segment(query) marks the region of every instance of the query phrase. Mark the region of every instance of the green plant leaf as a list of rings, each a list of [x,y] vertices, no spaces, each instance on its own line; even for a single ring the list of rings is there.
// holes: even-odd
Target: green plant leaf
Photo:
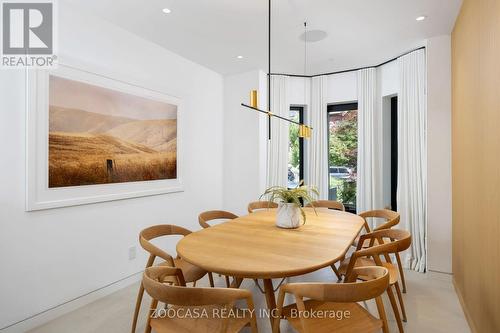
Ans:
[[[269,187],[260,197],[260,199],[265,198],[269,201],[287,203],[291,203],[297,206],[300,210],[302,216],[304,220],[304,225],[306,222],[306,215],[303,209],[303,205],[310,203],[316,214],[317,214],[316,210],[313,204],[314,200],[315,202],[319,196],[319,192],[315,187],[307,186],[303,185],[304,181],[302,180],[297,187],[292,189],[288,189],[284,187],[277,186]]]

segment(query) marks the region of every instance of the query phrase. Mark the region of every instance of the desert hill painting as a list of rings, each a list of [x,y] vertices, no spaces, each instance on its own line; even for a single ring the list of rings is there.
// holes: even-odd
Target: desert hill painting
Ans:
[[[49,91],[49,188],[100,184],[173,179],[177,178],[177,106],[172,104],[149,99],[51,75]]]

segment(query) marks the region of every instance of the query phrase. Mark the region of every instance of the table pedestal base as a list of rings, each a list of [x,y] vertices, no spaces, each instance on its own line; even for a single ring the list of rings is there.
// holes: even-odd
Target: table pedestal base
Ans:
[[[264,287],[267,305],[267,306],[269,310],[270,318],[271,330],[273,326],[275,320],[281,320],[278,318],[273,318],[274,313],[275,315],[276,309],[276,301],[275,297],[273,284],[271,279],[265,279],[263,280],[264,284]],[[278,327],[278,332],[275,333],[279,333],[279,325]]]

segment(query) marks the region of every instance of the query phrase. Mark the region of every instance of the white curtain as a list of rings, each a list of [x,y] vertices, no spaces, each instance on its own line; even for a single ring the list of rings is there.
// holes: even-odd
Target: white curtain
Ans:
[[[289,126],[287,122],[272,117],[271,124],[271,139],[268,143],[267,187],[276,186],[280,186],[287,187],[288,165]],[[271,76],[271,112],[284,117],[289,118],[290,103],[288,95],[289,85],[289,76]]]
[[[400,86],[400,91],[398,99],[398,178],[397,203],[401,216],[402,227],[412,233],[412,246],[406,258],[406,266],[419,272],[426,272],[426,186],[427,182],[426,167],[427,152],[426,147],[426,120],[427,116],[426,87],[426,58],[424,50],[420,50],[399,58]]]
[[[379,136],[380,132],[379,116],[377,110],[377,74],[375,68],[358,70],[357,75],[358,105],[358,148],[357,171],[357,211],[362,212],[370,210],[381,209],[382,202],[381,181],[382,176],[381,169],[381,155],[379,149],[382,143]]]
[[[311,108],[309,114],[309,122],[313,128],[310,139],[306,140],[306,144],[305,175],[305,184],[315,186],[318,190],[320,194],[320,199],[328,199],[328,179],[329,175],[328,168],[328,144],[327,99],[327,76],[321,76],[312,78],[311,99]]]

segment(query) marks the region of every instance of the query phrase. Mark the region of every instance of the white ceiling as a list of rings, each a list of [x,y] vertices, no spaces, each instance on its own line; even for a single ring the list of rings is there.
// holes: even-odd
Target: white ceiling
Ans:
[[[424,44],[426,38],[450,33],[463,0],[273,0],[273,50],[272,72],[304,74],[304,42],[298,38],[304,32],[303,23],[306,19],[310,30],[326,30],[328,37],[320,42],[308,43],[308,57],[307,74],[315,74],[378,64]],[[66,0],[92,12],[121,27],[193,61],[223,74],[231,74],[253,69],[267,69],[267,0]],[[422,14],[428,17],[424,22],[418,22],[414,19]],[[166,7],[173,11],[169,14],[161,12]],[[241,54],[244,59],[236,59]]]

